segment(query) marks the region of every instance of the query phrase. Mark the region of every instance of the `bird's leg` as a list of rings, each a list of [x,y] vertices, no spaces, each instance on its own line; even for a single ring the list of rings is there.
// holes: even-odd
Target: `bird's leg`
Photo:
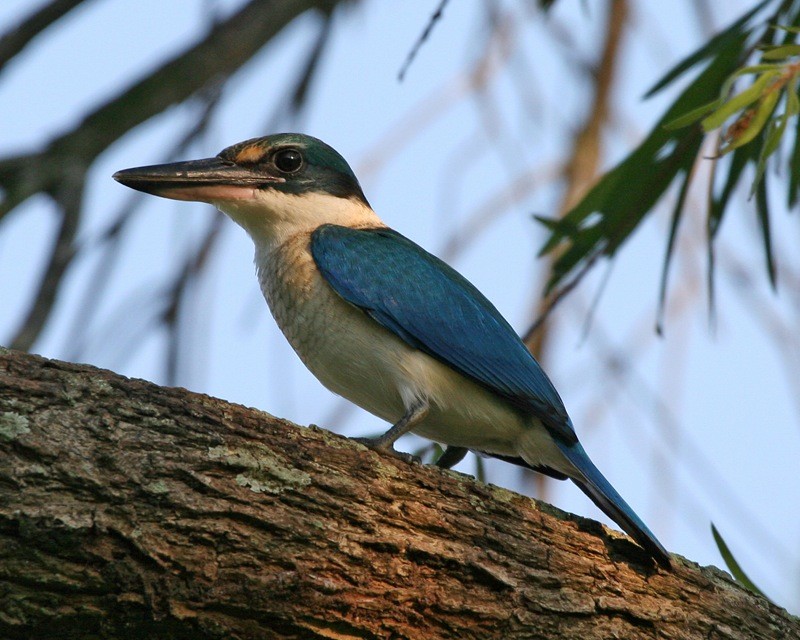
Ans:
[[[371,448],[392,453],[410,461],[415,460],[414,456],[397,452],[393,447],[394,442],[402,436],[409,432],[428,415],[430,405],[427,400],[421,399],[406,410],[406,412],[401,419],[382,435],[374,438],[354,438],[354,439]]]
[[[443,469],[450,469],[461,461],[467,454],[469,450],[465,447],[447,446],[445,450],[435,463],[439,467]]]

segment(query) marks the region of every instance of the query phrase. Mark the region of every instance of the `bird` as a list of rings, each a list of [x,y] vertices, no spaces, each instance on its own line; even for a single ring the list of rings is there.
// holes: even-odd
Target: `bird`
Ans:
[[[353,170],[337,151],[317,138],[297,133],[281,133],[250,139],[225,148],[216,157],[123,169],[112,176],[122,185],[163,198],[210,203],[243,228],[254,242],[257,279],[274,319],[303,363],[325,387],[392,425],[382,436],[361,440],[375,449],[392,452],[395,440],[410,432],[447,446],[438,464],[446,468],[460,461],[468,451],[505,460],[559,479],[570,479],[662,567],[670,568],[669,553],[587,456],[559,394],[545,372],[501,313],[479,290],[453,268],[383,222],[370,205]]]

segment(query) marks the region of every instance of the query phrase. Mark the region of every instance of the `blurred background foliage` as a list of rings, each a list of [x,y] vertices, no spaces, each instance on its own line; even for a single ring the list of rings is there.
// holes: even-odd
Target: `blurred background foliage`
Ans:
[[[707,526],[714,512],[751,575],[780,602],[797,611],[800,600],[795,482],[780,482],[770,505],[755,504],[766,487],[742,477],[795,477],[771,460],[779,447],[788,459],[796,451],[800,408],[800,276],[795,209],[800,189],[799,1],[683,2],[661,14],[624,0],[590,3],[483,0],[468,8],[444,0],[381,7],[375,0],[184,0],[164,5],[100,0],[8,1],[0,12],[0,238],[0,339],[6,346],[105,366],[167,384],[181,384],[346,432],[378,431],[373,421],[309,385],[289,355],[254,318],[267,315],[253,288],[228,292],[231,281],[249,279],[238,263],[222,285],[210,285],[240,248],[220,214],[163,228],[150,212],[171,207],[113,187],[109,177],[115,168],[211,155],[237,140],[280,130],[301,130],[325,138],[351,160],[373,203],[387,221],[460,268],[510,315],[532,351],[550,371],[601,469],[631,467],[629,481],[614,480],[626,498],[639,488],[654,506],[642,514],[670,547],[698,559],[718,547],[729,567],[734,555],[715,530],[716,547]],[[752,324],[759,352],[773,350],[769,364],[715,364],[716,324],[725,325]],[[544,478],[473,458],[461,468],[551,500],[558,490]],[[682,410],[682,404],[735,407],[748,395],[740,425]],[[89,55],[70,72],[61,68],[71,58],[61,41],[86,23],[99,30],[78,40]],[[236,332],[244,350],[215,341],[214,332]],[[722,221],[738,216],[730,244],[720,243]],[[410,447],[433,456],[437,447],[418,440]],[[716,311],[718,280],[725,282],[722,312]],[[770,400],[777,386],[783,388],[782,405]],[[732,348],[749,350],[737,333]],[[246,384],[261,378],[259,396]]]
[[[800,22],[800,7],[797,2],[760,3],[668,71],[644,97],[649,97],[668,88],[693,71],[700,70],[667,109],[644,140],[624,160],[603,175],[586,195],[560,219],[538,217],[552,232],[541,253],[556,253],[546,291],[571,288],[575,284],[564,280],[580,278],[599,256],[613,256],[675,182],[679,185],[679,195],[674,206],[666,246],[661,287],[662,311],[666,291],[668,270],[696,163],[708,153],[715,175],[707,183],[707,233],[709,300],[713,303],[714,240],[732,194],[744,178],[743,170],[749,165],[755,166],[755,175],[750,177],[767,271],[772,287],[776,286],[776,273],[771,238],[766,163],[774,157],[776,168],[791,176],[785,183],[789,207],[796,205],[800,182],[800,135],[784,136],[790,120],[796,129],[800,110],[797,81],[800,70],[800,45],[794,43]],[[782,143],[788,152],[788,161],[774,155]],[[729,162],[721,163],[724,155],[733,152]]]

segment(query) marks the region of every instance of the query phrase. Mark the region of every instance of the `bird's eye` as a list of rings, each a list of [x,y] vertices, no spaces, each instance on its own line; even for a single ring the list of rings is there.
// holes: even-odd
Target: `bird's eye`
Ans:
[[[275,165],[281,172],[288,173],[295,173],[303,166],[303,157],[296,149],[284,149],[276,153],[273,160]]]

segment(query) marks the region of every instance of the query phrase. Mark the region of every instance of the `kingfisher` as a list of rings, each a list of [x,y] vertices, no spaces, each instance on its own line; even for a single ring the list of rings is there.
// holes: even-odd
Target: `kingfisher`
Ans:
[[[247,140],[224,149],[213,158],[131,168],[114,173],[114,179],[130,188],[170,199],[211,203],[245,230],[254,243],[257,279],[274,319],[301,360],[324,386],[392,425],[381,437],[363,440],[376,449],[394,452],[394,442],[409,431],[447,446],[438,464],[449,468],[470,451],[511,462],[560,479],[571,479],[594,503],[634,539],[663,567],[671,566],[668,552],[597,468],[582,447],[558,391],[516,333],[491,302],[453,268],[385,224],[371,208],[352,169],[339,153],[320,140],[304,134],[285,133]]]

